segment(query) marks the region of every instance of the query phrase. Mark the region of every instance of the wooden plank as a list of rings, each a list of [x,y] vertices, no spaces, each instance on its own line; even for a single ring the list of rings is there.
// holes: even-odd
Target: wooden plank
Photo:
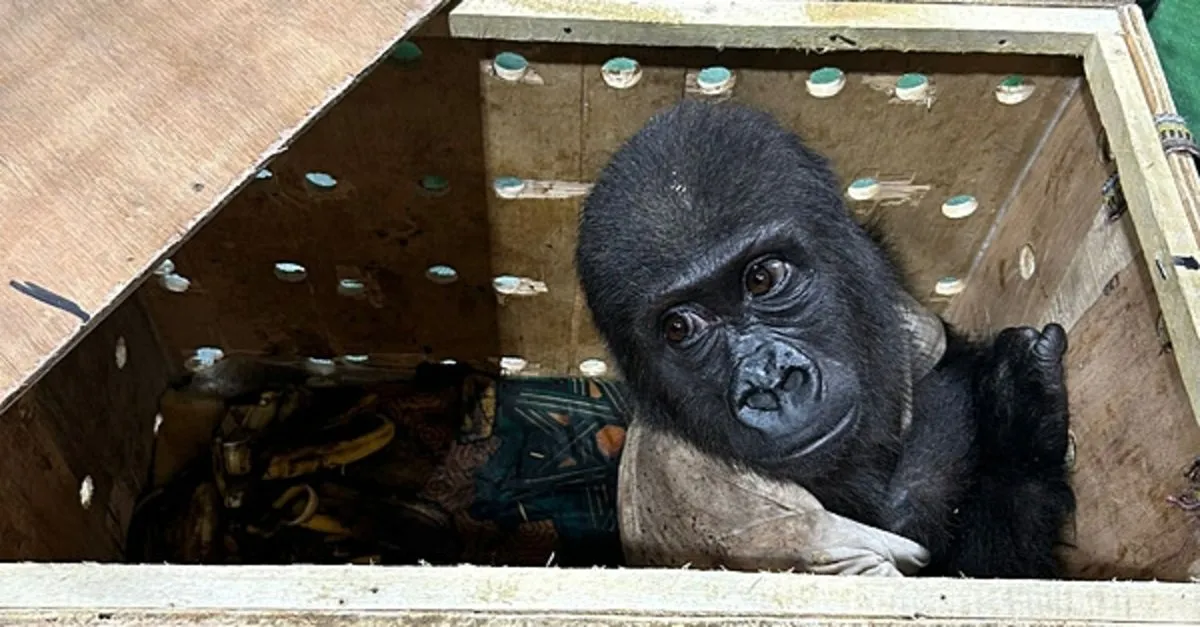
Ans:
[[[7,338],[0,352],[0,411],[42,374],[135,288],[141,276],[211,216],[269,157],[280,151],[406,33],[442,4],[442,0],[354,0],[340,5],[334,16],[326,2],[303,0],[280,7],[270,3],[236,0],[198,3],[139,0],[100,3],[76,0],[44,3],[10,2],[0,5],[0,84],[0,151],[6,176],[0,179],[0,336]],[[83,316],[35,300],[27,283],[50,291]]]
[[[77,620],[89,612],[110,624],[155,618],[163,625],[208,619],[213,624],[246,623],[248,613],[283,625],[305,617],[321,624],[384,624],[384,620],[423,625],[621,625],[776,624],[786,623],[957,624],[1196,624],[1200,619],[1200,585],[1136,582],[1082,582],[852,577],[655,569],[550,569],[542,568],[311,566],[199,566],[50,564],[0,564],[0,620],[7,624],[21,618]]]
[[[421,51],[418,59],[390,57],[269,165],[270,178],[253,181],[172,257],[178,273],[192,283],[185,293],[172,293],[151,280],[141,290],[174,361],[181,362],[199,346],[217,346],[227,354],[257,354],[283,358],[366,356],[373,365],[405,365],[421,359],[478,361],[497,356],[496,301],[492,288],[490,231],[486,211],[488,193],[480,102],[479,60],[484,57],[484,43],[441,38],[408,40],[405,49]],[[303,265],[308,275],[298,283],[283,282],[274,275],[274,263],[285,260]],[[438,285],[425,276],[428,267],[445,263],[457,272],[456,282]],[[423,176],[441,176],[450,184],[445,193],[429,193],[420,186]],[[311,172],[326,172],[337,180],[331,189],[316,188],[304,178]]]
[[[1072,329],[1066,358],[1075,451],[1073,483],[1078,501],[1072,540],[1075,547],[1064,553],[1073,576],[1092,579],[1119,578],[1187,580],[1192,563],[1200,557],[1200,533],[1191,514],[1171,505],[1166,498],[1186,490],[1184,473],[1200,450],[1200,430],[1189,413],[1189,401],[1174,358],[1157,329],[1160,307],[1154,298],[1150,269],[1137,259],[1104,281],[1101,296]]]
[[[951,322],[967,329],[998,329],[1009,326],[1036,323],[1038,314],[1045,310],[1085,237],[1102,202],[1102,188],[1109,173],[1100,142],[1102,128],[1093,108],[1086,87],[1076,84],[1062,102],[1043,139],[1003,209],[996,213],[995,224],[982,252],[967,275],[965,291],[953,300],[945,315]]]
[[[1095,33],[1119,33],[1119,17],[1112,9],[874,2],[818,2],[787,0],[739,0],[717,3],[681,3],[671,0],[465,0],[449,14],[450,33],[457,37],[528,41],[733,48],[800,48],[820,51],[886,49],[907,51],[1021,53],[1082,55]]]
[[[143,488],[149,465],[159,395],[166,386],[167,370],[150,324],[137,299],[128,299],[0,418],[0,556],[0,560],[120,560],[133,507]],[[90,494],[85,507],[81,491],[87,482]],[[122,347],[123,361],[118,362],[118,347]]]
[[[1120,173],[1122,186],[1147,266],[1152,269],[1153,282],[1189,397],[1194,419],[1200,422],[1200,271],[1175,265],[1175,260],[1200,259],[1200,242],[1160,142],[1146,96],[1139,82],[1139,73],[1124,38],[1117,35],[1099,35],[1083,59],[1089,83]],[[1158,72],[1157,66],[1146,64],[1142,69]]]

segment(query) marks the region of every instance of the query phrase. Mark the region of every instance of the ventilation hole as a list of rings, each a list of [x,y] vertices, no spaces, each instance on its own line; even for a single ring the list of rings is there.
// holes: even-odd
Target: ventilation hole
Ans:
[[[349,278],[339,279],[337,293],[344,296],[354,297],[362,295],[365,291],[365,286],[364,282],[358,279]]]
[[[272,179],[273,175],[272,171],[266,168],[263,168],[258,171],[255,176],[255,179],[259,180],[263,180]]]
[[[528,69],[528,63],[524,56],[513,52],[503,52],[496,55],[492,64],[495,75],[505,81],[515,82],[523,78]]]
[[[492,184],[497,195],[503,198],[510,199],[518,197],[525,188],[525,181],[517,177],[507,176],[496,178]]]
[[[1010,41],[1006,39],[1002,39],[997,42],[999,46],[1004,47],[1009,45]]]
[[[929,81],[925,75],[917,73],[906,73],[899,77],[896,82],[894,93],[897,98],[904,101],[918,101],[924,99],[928,93]]]
[[[431,281],[440,285],[447,285],[453,283],[458,280],[458,273],[453,267],[446,265],[433,265],[426,269],[426,277]]]
[[[298,283],[304,281],[307,277],[307,271],[304,266],[293,262],[278,262],[274,264],[274,274],[279,280],[290,283]]]
[[[609,86],[615,89],[629,89],[639,82],[642,74],[639,63],[634,59],[626,57],[614,57],[605,62],[601,68],[601,72],[604,82]]]
[[[880,192],[880,184],[875,178],[861,178],[853,181],[847,189],[847,196],[854,200],[863,201],[872,199]]]
[[[158,413],[155,417],[153,428],[153,432],[156,436],[159,432],[161,427],[164,422],[164,418],[162,414]]]
[[[946,200],[942,205],[941,210],[944,216],[951,219],[959,219],[967,217],[973,214],[978,209],[978,203],[975,197],[968,195],[956,195]]]
[[[533,279],[518,277],[510,275],[501,275],[494,278],[492,282],[493,288],[498,294],[505,295],[511,295],[530,296],[547,292],[548,288],[544,282]]]
[[[586,377],[600,377],[607,373],[608,368],[606,363],[602,360],[598,359],[589,359],[582,361],[579,365],[579,369],[581,374]]]
[[[327,376],[333,374],[337,369],[336,363],[332,359],[313,357],[309,357],[305,362],[305,368],[311,373],[318,376]]]
[[[844,88],[846,81],[845,75],[840,69],[833,67],[825,67],[814,71],[809,76],[806,82],[806,87],[809,94],[817,98],[829,98],[835,96]]]
[[[80,504],[85,510],[90,508],[94,494],[94,482],[91,476],[87,474],[84,478],[81,483],[79,491]]]
[[[200,347],[195,350],[193,355],[185,362],[185,368],[191,372],[197,372],[211,367],[217,362],[224,358],[224,353],[220,348],[214,347]]]
[[[1013,105],[1022,103],[1031,97],[1035,90],[1035,85],[1026,81],[1021,75],[1010,75],[998,84],[994,92],[996,100],[1005,105]]]
[[[190,288],[190,280],[185,277],[174,273],[158,276],[158,282],[160,286],[169,291],[175,293],[182,293],[187,292]]]
[[[941,279],[935,284],[935,293],[942,296],[952,296],[962,292],[965,287],[965,283],[961,280],[955,277],[948,276]]]
[[[1068,437],[1067,448],[1064,457],[1064,465],[1068,471],[1074,470],[1077,458],[1076,453],[1076,437],[1073,430],[1068,430]]]
[[[439,362],[441,365],[452,366],[459,364],[458,363],[455,359],[444,359]]]
[[[420,179],[419,184],[423,191],[430,195],[437,196],[441,196],[447,193],[449,189],[449,181],[444,177],[436,175],[426,175]]]
[[[319,189],[326,190],[333,189],[337,184],[337,180],[330,174],[323,172],[309,172],[304,175],[306,181],[311,185]]]
[[[733,76],[732,71],[725,67],[721,66],[712,66],[701,69],[696,76],[697,86],[701,92],[707,95],[715,95],[720,94],[728,90],[732,84]]]
[[[505,356],[500,359],[500,364],[501,374],[506,375],[512,375],[517,374],[524,370],[528,364],[526,360],[522,358],[514,356]]]
[[[357,364],[359,365],[369,363],[369,355],[365,354],[346,354],[341,357],[341,359],[344,363],[351,364]]]
[[[1020,250],[1018,257],[1018,265],[1021,278],[1028,281],[1034,274],[1036,270],[1036,260],[1034,251],[1031,244],[1025,244]]]
[[[402,41],[394,47],[391,53],[390,58],[401,63],[408,64],[418,63],[421,60],[423,53],[420,47],[415,43],[411,41]]]
[[[160,276],[173,273],[175,272],[176,267],[173,261],[169,258],[162,261],[159,265],[153,272],[156,275]]]
[[[125,337],[118,337],[116,341],[115,352],[114,356],[116,365],[118,369],[123,369],[127,363],[128,353]]]

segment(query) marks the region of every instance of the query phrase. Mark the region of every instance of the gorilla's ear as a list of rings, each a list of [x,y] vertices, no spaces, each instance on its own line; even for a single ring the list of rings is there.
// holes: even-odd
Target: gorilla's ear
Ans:
[[[901,429],[906,430],[911,423],[912,415],[912,391],[917,382],[930,372],[942,358],[946,347],[945,328],[941,319],[923,306],[904,289],[899,289],[896,298],[896,306],[900,313],[907,342],[908,352],[905,364],[906,372],[900,374],[907,383],[902,411],[900,419]]]

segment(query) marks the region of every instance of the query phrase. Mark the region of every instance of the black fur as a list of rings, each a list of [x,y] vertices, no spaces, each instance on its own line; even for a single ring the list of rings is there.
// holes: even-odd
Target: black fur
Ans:
[[[612,157],[586,200],[580,226],[576,265],[592,316],[641,407],[641,417],[680,434],[710,453],[804,485],[833,511],[920,541],[934,558],[923,574],[1049,578],[1060,576],[1054,551],[1075,502],[1063,462],[1067,444],[1067,397],[1061,361],[1067,342],[1061,327],[1008,329],[989,341],[972,341],[947,326],[947,353],[915,390],[913,424],[902,436],[898,419],[904,390],[899,375],[905,354],[901,319],[893,305],[904,286],[886,250],[846,212],[839,185],[826,160],[764,113],[731,104],[710,105],[687,101],[660,113]]]

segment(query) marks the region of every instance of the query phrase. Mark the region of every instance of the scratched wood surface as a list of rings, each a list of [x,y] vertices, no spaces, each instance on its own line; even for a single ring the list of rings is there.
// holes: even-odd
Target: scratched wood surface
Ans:
[[[71,0],[60,2],[7,2],[0,5],[0,84],[0,148],[8,175],[0,179],[0,337],[0,409],[4,408],[128,295],[158,258],[183,240],[253,173],[257,164],[276,152],[406,32],[443,4],[440,0],[352,0],[331,11],[329,4],[310,0],[289,3],[284,12],[274,4],[241,0],[209,2],[98,2]],[[71,303],[66,310],[43,302]]]

